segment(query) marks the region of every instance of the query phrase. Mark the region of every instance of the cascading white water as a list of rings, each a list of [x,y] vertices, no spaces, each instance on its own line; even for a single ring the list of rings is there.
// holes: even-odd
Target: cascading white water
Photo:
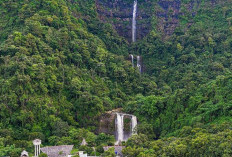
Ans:
[[[137,0],[134,0],[133,11],[132,27],[132,42],[136,42],[136,23],[137,9]],[[140,56],[137,56],[137,66],[139,70],[140,74],[142,71],[141,59]],[[133,55],[131,55],[132,58],[132,62],[134,68],[133,58]]]
[[[132,54],[130,55],[131,59],[132,67],[134,67],[134,56]]]
[[[137,0],[134,0],[133,12],[132,27],[132,42],[135,42],[136,40],[136,22],[137,8]]]
[[[131,133],[132,135],[137,134],[137,128],[136,130],[137,122],[137,117],[133,115],[132,116],[132,120],[131,118],[132,123],[132,127],[131,131],[133,131]]]
[[[140,74],[142,72],[141,59],[141,57],[139,56],[137,56],[137,66],[139,70]]]
[[[123,121],[124,117],[124,116],[122,113],[121,115],[118,113],[116,113],[117,117],[116,121],[117,129],[117,140],[116,145],[117,145],[121,142],[122,142],[124,138],[124,134],[123,131],[124,133],[123,129],[124,125],[124,119]]]
[[[117,140],[115,144],[115,145],[119,145],[121,143],[119,142],[125,141],[132,135],[137,134],[136,128],[137,124],[137,117],[133,115],[121,113],[116,113],[116,122],[117,136]],[[131,117],[131,126],[130,135],[128,136],[124,135],[124,116],[127,116]]]

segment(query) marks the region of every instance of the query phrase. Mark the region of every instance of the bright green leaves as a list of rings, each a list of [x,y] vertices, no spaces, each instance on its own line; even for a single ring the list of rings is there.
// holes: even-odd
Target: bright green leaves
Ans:
[[[178,43],[177,46],[177,50],[181,52],[184,48],[182,47],[180,43]]]
[[[176,137],[163,138],[158,140],[154,140],[146,138],[141,134],[131,137],[126,143],[126,147],[123,151],[123,153],[129,156],[134,157],[167,156],[171,156],[180,157],[184,156],[188,157],[197,156],[226,156],[226,157],[231,155],[231,130],[226,130],[230,126],[225,127],[225,125],[218,125],[216,129],[215,126],[208,126],[206,129],[198,128],[185,127],[178,132],[175,133]],[[213,132],[212,133],[212,128],[215,128]]]

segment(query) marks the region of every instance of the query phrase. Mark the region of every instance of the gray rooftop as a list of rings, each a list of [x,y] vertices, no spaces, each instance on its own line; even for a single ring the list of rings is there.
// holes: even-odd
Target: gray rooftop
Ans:
[[[41,148],[41,151],[46,154],[49,156],[47,157],[65,157],[69,155],[70,155],[71,150],[73,149],[73,145],[63,145],[59,146],[55,146],[45,147]]]

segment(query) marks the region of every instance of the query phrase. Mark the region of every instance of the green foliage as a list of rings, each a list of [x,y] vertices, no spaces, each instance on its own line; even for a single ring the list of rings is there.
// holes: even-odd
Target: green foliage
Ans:
[[[96,145],[104,144],[107,145],[113,145],[114,141],[115,141],[114,136],[110,135],[107,135],[103,133],[101,133],[97,136],[96,141]]]
[[[41,157],[48,157],[47,154],[43,153],[42,153],[38,156]]]
[[[116,157],[116,155],[114,151],[114,148],[109,148],[109,150],[104,152],[101,156],[106,157]]]
[[[86,152],[87,154],[91,154],[93,151],[94,150],[90,147],[86,146],[81,146],[80,145],[79,150]]]
[[[146,143],[148,140],[147,136],[143,134],[138,134],[140,135],[135,135],[131,136],[127,142],[126,141],[126,146],[134,147],[135,146],[145,147]]]
[[[231,85],[232,77],[230,76],[226,77],[218,76],[216,80],[204,85],[198,87],[198,89],[194,91],[182,89],[183,90],[177,90],[172,94],[165,97],[149,96],[146,97],[142,96],[137,96],[134,100],[130,102],[124,107],[125,111],[135,113],[139,118],[141,123],[138,127],[138,132],[144,133],[150,137],[154,138],[157,136],[153,135],[153,131],[159,136],[165,136],[170,133],[185,126],[189,125],[193,126],[199,123],[207,124],[208,123],[212,123],[221,117],[231,117],[231,100],[232,96]],[[219,124],[224,122],[226,122],[222,120]],[[228,119],[231,120],[231,118]]]
[[[164,138],[157,140],[151,140],[146,139],[146,145],[141,145],[141,143],[134,143],[132,147],[129,140],[127,146],[123,151],[124,155],[131,156],[129,157],[150,156],[185,156],[189,157],[196,156],[231,156],[231,137],[232,133],[230,129],[231,123],[227,124],[224,124],[216,127],[215,125],[210,126],[205,129],[199,128],[185,127],[178,132],[175,137]]]
[[[5,142],[3,142],[7,139],[3,138],[0,138],[0,156],[7,156],[18,157],[18,154],[20,154],[22,150],[21,148],[15,148],[15,145],[7,146],[5,146]]]
[[[131,157],[142,156],[231,156],[231,128],[226,125],[231,125],[232,107],[232,78],[231,74],[232,68],[232,52],[231,1],[215,1],[206,0],[194,5],[190,12],[188,8],[192,0],[182,0],[180,15],[177,19],[178,25],[173,34],[165,38],[160,31],[160,18],[156,15],[162,8],[157,6],[157,0],[152,1],[149,12],[152,16],[150,33],[143,39],[135,43],[131,44],[117,34],[111,24],[100,20],[96,8],[95,1],[89,0],[70,1],[62,0],[42,0],[38,1],[18,0],[1,0],[0,5],[0,63],[0,156],[19,156],[23,149],[33,152],[32,140],[38,138],[42,140],[44,145],[53,145],[74,144],[76,148],[85,151],[89,154],[93,153],[92,147],[97,147],[97,153],[101,153],[105,156],[116,156],[112,148],[103,154],[102,146],[115,144],[113,136],[104,134],[95,135],[98,125],[98,117],[106,111],[122,107],[125,112],[135,114],[139,120],[139,124],[136,128],[139,134],[129,139],[123,152],[125,156]],[[140,54],[143,59],[145,73],[140,75],[137,69],[132,67],[131,63],[127,60],[129,54]],[[165,23],[172,22],[172,17],[176,11],[170,6],[167,11],[168,19]],[[87,142],[88,146],[80,146],[83,137]],[[148,6],[144,5],[139,7],[146,10]],[[134,0],[129,0],[127,4],[132,4]],[[177,2],[169,1],[170,5]],[[228,124],[224,124],[227,120]]]

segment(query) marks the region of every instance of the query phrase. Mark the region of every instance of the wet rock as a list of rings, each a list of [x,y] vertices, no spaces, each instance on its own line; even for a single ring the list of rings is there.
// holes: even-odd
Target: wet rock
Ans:
[[[115,133],[115,122],[116,114],[114,113],[107,113],[103,114],[100,118],[99,126],[98,129],[98,133],[103,133],[108,134],[115,135],[116,131]]]
[[[117,109],[115,110],[109,111],[103,114],[100,118],[99,126],[98,128],[98,132],[96,133],[103,133],[117,136],[116,133],[116,124],[115,126],[116,118],[116,112],[117,112],[121,113],[121,109]],[[130,136],[131,124],[131,116],[127,115],[125,115],[124,118],[124,137],[128,137]]]
[[[114,27],[118,33],[119,35],[124,37],[129,41],[131,42],[132,34],[132,27],[133,7],[133,0],[129,1],[121,0],[114,0],[110,1],[100,0],[96,0],[97,8],[98,15],[101,20],[106,22],[110,22]],[[136,37],[138,40],[141,39],[149,33],[151,28],[151,19],[152,15],[150,6],[151,7],[152,6],[149,0],[144,0],[143,2],[139,2],[137,16],[137,35]]]
[[[202,4],[200,0],[191,0],[187,2],[180,0],[159,0],[156,2],[149,0],[142,1],[138,1],[137,22],[137,31],[136,29],[137,35],[136,37],[138,41],[143,38],[150,32],[151,28],[151,21],[153,16],[157,17],[157,30],[161,32],[165,36],[169,36],[173,34],[175,30],[180,24],[180,17],[186,13],[186,12],[181,9],[185,8],[188,13],[194,18],[196,15],[199,8],[203,6],[200,5]],[[131,42],[132,34],[132,28],[133,6],[133,0],[127,0],[129,1],[123,0],[96,0],[97,8],[98,15],[101,20],[106,22],[111,23],[120,36],[124,37]],[[224,3],[224,0],[212,0],[204,3],[205,7],[213,7],[219,3]],[[190,27],[192,23],[191,19],[187,21],[186,28]]]

